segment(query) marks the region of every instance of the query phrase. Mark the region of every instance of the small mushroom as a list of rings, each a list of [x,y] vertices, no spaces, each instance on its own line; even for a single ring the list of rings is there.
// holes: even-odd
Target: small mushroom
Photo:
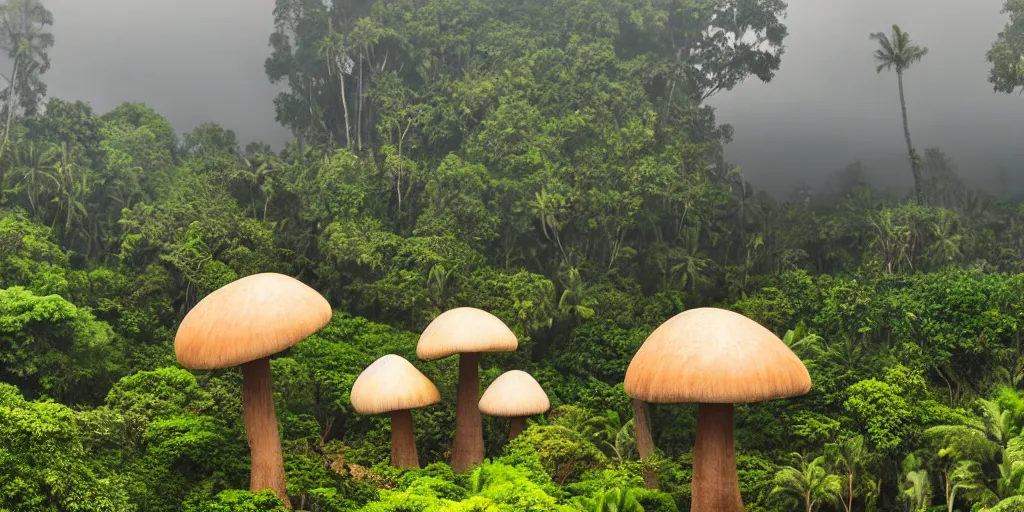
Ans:
[[[513,351],[518,347],[517,337],[499,318],[485,311],[469,307],[460,307],[445,312],[436,317],[423,331],[417,345],[417,356],[424,360],[433,360],[460,353],[455,436],[452,448],[451,468],[456,472],[464,472],[483,461],[484,447],[481,413],[478,407],[479,387],[478,355],[482,352]]]
[[[294,345],[326,325],[332,317],[332,310],[328,302],[316,291],[294,278],[274,273],[262,273],[241,278],[210,293],[191,309],[182,321],[177,331],[174,346],[177,359],[184,367],[195,370],[218,369],[241,365],[243,378],[242,393],[244,419],[251,455],[250,490],[256,492],[271,488],[290,510],[291,504],[287,493],[282,453],[272,391],[269,357]]]
[[[354,409],[361,414],[377,414],[391,412],[391,465],[398,468],[419,468],[419,464],[410,409],[423,407],[440,402],[440,393],[434,384],[408,361],[400,356],[393,354],[388,354],[376,360],[357,377],[350,394],[350,399]]]
[[[510,370],[496,378],[484,392],[479,402],[479,409],[482,413],[492,416],[510,418],[509,442],[525,429],[526,417],[546,412],[550,407],[550,402],[548,397],[537,381],[529,374],[520,370]]]
[[[625,392],[634,399],[655,403],[699,403],[694,454],[691,510],[733,512],[744,510],[736,472],[734,437],[734,403],[757,402],[806,394],[812,386],[809,373],[799,358],[776,336],[766,328],[741,314],[717,308],[699,308],[680,313],[657,328],[647,339],[633,358],[625,375]],[[641,429],[649,430],[645,417],[637,415],[635,426],[639,440]]]

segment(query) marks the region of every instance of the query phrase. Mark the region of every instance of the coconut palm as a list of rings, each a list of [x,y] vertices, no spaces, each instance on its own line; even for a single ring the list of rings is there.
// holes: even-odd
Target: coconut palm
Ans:
[[[871,458],[871,453],[865,445],[863,436],[843,437],[838,443],[830,443],[825,445],[825,456],[835,472],[845,476],[845,487],[841,492],[842,504],[846,512],[853,512],[853,500],[857,490],[855,487],[861,471]]]
[[[64,141],[58,148],[56,161],[52,168],[52,176],[56,185],[55,189],[56,195],[52,200],[57,204],[58,208],[52,227],[56,228],[59,222],[63,223],[62,239],[66,242],[70,240],[73,224],[79,219],[87,216],[86,206],[83,201],[88,195],[90,191],[90,185],[87,174],[80,167],[71,146]]]
[[[915,197],[918,203],[922,203],[922,189],[921,162],[912,145],[908,122],[903,83],[903,72],[915,63],[923,59],[928,53],[928,49],[920,46],[911,41],[910,36],[894,23],[891,36],[879,32],[871,34],[870,39],[878,41],[879,46],[873,54],[877,64],[876,72],[880,73],[884,70],[895,69],[898,79],[901,106],[904,130],[914,181]]]
[[[2,94],[4,102],[4,137],[0,149],[0,157],[6,148],[15,111],[19,106],[32,113],[38,104],[43,89],[38,77],[49,69],[50,61],[47,51],[54,43],[54,35],[45,31],[46,26],[53,24],[53,15],[37,0],[11,0],[0,8],[0,49],[5,51],[11,63],[11,70],[8,76],[2,76],[8,85]]]
[[[773,480],[774,485],[771,495],[788,495],[799,500],[806,512],[814,512],[822,503],[836,504],[841,503],[841,495],[843,484],[842,478],[838,475],[829,473],[826,468],[824,455],[817,457],[809,461],[803,455],[795,453],[791,455],[796,460],[796,465],[780,467]]]
[[[20,183],[27,197],[32,215],[39,215],[40,198],[47,189],[55,185],[56,181],[50,171],[57,154],[57,148],[51,144],[45,143],[38,144],[34,141],[26,140],[16,145],[14,152],[14,164],[13,173],[21,178]]]

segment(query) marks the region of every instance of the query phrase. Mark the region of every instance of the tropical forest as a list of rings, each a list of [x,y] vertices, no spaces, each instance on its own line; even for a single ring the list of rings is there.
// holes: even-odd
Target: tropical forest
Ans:
[[[281,144],[247,140],[214,118],[184,129],[145,102],[127,99],[98,111],[87,98],[49,94],[48,79],[64,61],[50,60],[62,43],[56,0],[7,0],[0,12],[0,266],[0,512],[677,512],[851,512],[1024,511],[1024,190],[982,188],[941,146],[915,138],[915,70],[948,57],[912,24],[883,24],[853,35],[863,59],[843,66],[882,81],[893,116],[877,123],[901,158],[889,171],[908,186],[879,186],[860,160],[819,171],[824,185],[771,193],[753,184],[725,150],[736,137],[757,138],[722,117],[714,102],[743,84],[772,82],[787,64],[787,2],[771,0],[275,0],[262,41],[262,83],[278,86],[276,98],[247,108],[268,113],[291,136]],[[1000,30],[985,35],[988,50],[972,56],[989,71],[968,78],[1005,103],[1024,101],[1024,0],[1001,0]],[[1024,144],[1024,118],[1015,134]]]

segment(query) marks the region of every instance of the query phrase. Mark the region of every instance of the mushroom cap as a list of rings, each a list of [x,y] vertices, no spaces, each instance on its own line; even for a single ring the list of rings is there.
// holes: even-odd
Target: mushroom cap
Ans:
[[[289,348],[318,330],[330,321],[333,313],[330,304],[318,292],[294,278],[276,273],[260,273],[241,278],[213,291],[192,308],[182,321],[177,331],[174,344],[177,359],[184,367],[192,369],[215,369],[231,367],[272,355]]]
[[[395,354],[388,354],[379,358],[362,371],[354,383],[350,395],[350,400],[354,409],[361,414],[372,414],[417,408],[434,404],[440,401],[440,394],[436,386],[407,360]]]
[[[429,360],[442,358],[458,353],[513,351],[518,348],[518,338],[499,318],[488,312],[470,307],[461,307],[446,311],[434,318],[421,334],[417,347],[417,355],[420,359]]]
[[[549,398],[536,380],[529,374],[520,370],[510,370],[497,377],[484,392],[478,404],[479,410],[483,413],[491,416],[506,417],[521,417],[544,413],[550,408]]]
[[[741,314],[719,308],[696,308],[676,315],[654,330],[634,356],[626,372],[624,385],[626,393],[633,398],[654,403],[738,403],[755,402],[806,394],[811,388],[810,376],[802,361],[776,336],[763,326]]]

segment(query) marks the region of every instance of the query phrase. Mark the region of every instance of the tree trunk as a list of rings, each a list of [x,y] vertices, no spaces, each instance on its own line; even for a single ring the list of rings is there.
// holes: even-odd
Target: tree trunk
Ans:
[[[410,410],[406,409],[391,412],[391,463],[393,467],[402,468],[419,469],[419,464],[414,435],[413,422]]]
[[[457,473],[467,472],[472,466],[483,462],[484,449],[481,414],[478,407],[479,395],[479,376],[477,363],[478,353],[461,353],[459,364],[459,386],[457,396],[456,423],[455,437],[452,449],[452,469]]]
[[[848,473],[848,493],[847,512],[853,512],[852,505],[854,496],[853,492],[854,484],[854,478],[855,476],[853,471]]]
[[[902,71],[897,72],[903,124],[908,153],[910,159],[916,200],[919,204],[924,204],[922,193],[922,183],[921,170],[915,158],[915,152],[911,140],[908,121],[902,76]]]
[[[955,492],[951,492],[950,472],[951,468],[947,466],[944,473],[945,485],[945,489],[947,508],[948,512],[953,512],[954,502],[954,498]]]
[[[720,404],[700,403],[698,409],[697,428],[693,467],[691,512],[713,511],[718,512],[742,512],[744,507],[740,493],[735,458],[733,404]]]
[[[0,144],[0,158],[2,158],[8,144],[15,105],[15,99],[16,83],[19,58],[15,57],[12,69],[11,78],[9,85],[9,91],[7,101],[7,116],[5,121],[4,138],[2,144]]]
[[[510,419],[509,441],[512,441],[514,439],[525,429],[526,423],[526,417],[514,417]]]
[[[356,125],[357,137],[357,151],[361,152],[362,146],[362,136],[363,128],[362,124],[363,106],[363,56],[365,55],[365,51],[360,54],[359,66],[359,70],[357,102],[357,121]]]
[[[271,488],[288,509],[292,508],[287,492],[282,452],[272,392],[270,364],[268,358],[262,358],[242,365],[243,383],[243,410],[246,430],[251,453],[250,491],[256,492]]]
[[[643,474],[645,486],[650,489],[657,489],[659,484],[657,474],[651,469],[646,466],[646,461],[653,449],[653,441],[650,429],[650,422],[649,407],[648,403],[637,399],[632,399],[632,406],[634,417],[634,435],[637,447],[638,454],[644,464]]]
[[[346,97],[344,73],[341,66],[341,62],[339,60],[339,66],[338,73],[340,84],[340,91],[343,110],[345,128],[346,144],[346,149],[351,150],[351,144],[350,121]]]

